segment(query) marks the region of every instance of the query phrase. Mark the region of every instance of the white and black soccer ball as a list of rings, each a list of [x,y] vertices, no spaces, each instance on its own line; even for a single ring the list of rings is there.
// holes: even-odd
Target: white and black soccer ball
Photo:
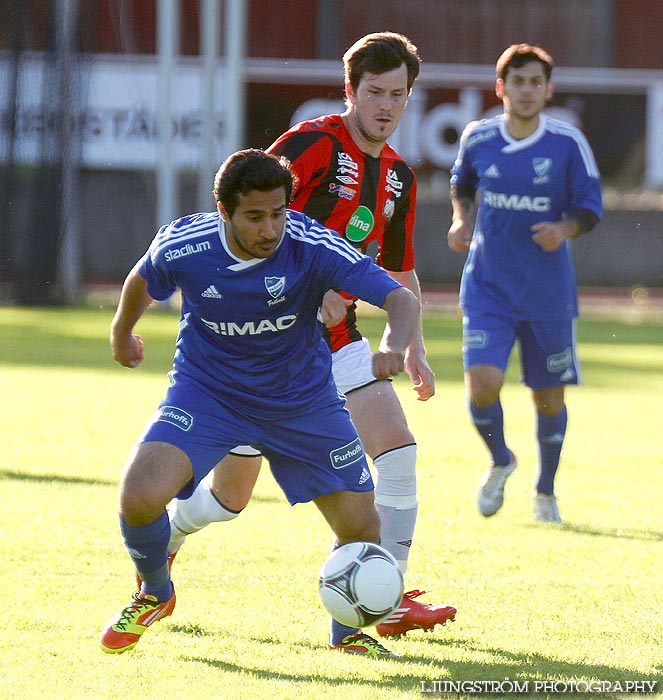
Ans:
[[[401,603],[404,588],[403,577],[397,562],[389,552],[376,544],[367,542],[354,542],[336,548],[325,561],[319,572],[319,591],[324,607],[335,620],[347,626],[360,628],[377,624],[388,617]]]

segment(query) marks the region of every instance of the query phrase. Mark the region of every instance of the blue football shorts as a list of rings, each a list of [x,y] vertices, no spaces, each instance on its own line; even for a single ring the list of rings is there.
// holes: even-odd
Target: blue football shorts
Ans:
[[[379,381],[373,374],[372,363],[373,355],[368,339],[362,338],[361,340],[351,342],[340,348],[332,354],[332,372],[337,389],[343,394],[347,393]],[[232,454],[246,457],[259,456],[261,452],[250,446],[245,445],[233,448]]]
[[[463,319],[463,357],[465,370],[474,365],[481,364],[494,366],[506,372],[511,352],[517,339],[519,345],[521,368],[521,380],[532,389],[543,389],[580,383],[580,369],[576,353],[576,328],[575,319],[546,321],[518,321],[490,313],[469,311],[465,308]]]
[[[194,470],[194,479],[178,494],[178,498],[188,498],[198,484],[225,455],[239,444],[255,447],[269,460],[272,473],[291,504],[307,502],[319,497],[340,491],[371,491],[374,486],[361,442],[341,397],[329,397],[303,415],[289,416],[286,412],[282,418],[272,420],[247,416],[222,403],[209,391],[180,374],[173,381],[164,398],[139,437],[138,442],[161,441],[177,446],[189,456]]]

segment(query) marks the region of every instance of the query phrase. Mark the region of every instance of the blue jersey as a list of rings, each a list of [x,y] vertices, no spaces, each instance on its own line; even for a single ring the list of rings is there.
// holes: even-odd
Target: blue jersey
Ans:
[[[161,228],[140,262],[139,273],[146,279],[148,292],[154,299],[165,300],[179,287],[182,296],[181,317],[172,372],[185,374],[240,414],[263,418],[277,418],[305,413],[318,403],[338,399],[331,372],[331,354],[322,336],[322,325],[317,315],[325,292],[331,288],[340,288],[376,306],[382,306],[388,293],[399,286],[389,275],[336,234],[300,213],[288,209],[283,237],[273,255],[264,259],[242,260],[230,253],[222,220],[216,212],[189,215]]]
[[[470,310],[492,311],[519,320],[560,320],[573,318],[578,315],[576,283],[568,241],[555,252],[546,252],[532,240],[531,225],[544,221],[557,222],[572,210],[580,208],[592,211],[600,218],[603,213],[599,174],[591,149],[582,133],[572,125],[541,114],[539,128],[529,137],[518,141],[508,134],[503,115],[469,124],[462,134],[458,156],[452,169],[451,185],[479,190],[480,199],[474,233],[461,282],[461,305]]]

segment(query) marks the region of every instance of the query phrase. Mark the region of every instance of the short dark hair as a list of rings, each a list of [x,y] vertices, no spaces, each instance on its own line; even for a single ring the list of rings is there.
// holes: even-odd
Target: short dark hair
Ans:
[[[399,68],[404,62],[407,69],[407,86],[410,90],[419,73],[421,59],[417,52],[417,47],[405,36],[391,32],[380,32],[366,35],[354,43],[345,53],[343,57],[345,80],[356,91],[360,81],[365,73],[378,75]]]
[[[505,81],[510,68],[520,68],[530,62],[537,62],[542,63],[547,83],[551,77],[554,62],[551,56],[543,49],[539,47],[525,43],[513,44],[506,49],[501,55],[497,61],[496,66],[496,78]]]
[[[286,205],[290,204],[294,183],[294,177],[290,167],[290,163],[284,156],[278,157],[259,149],[245,149],[237,152],[229,156],[221,166],[215,175],[213,193],[216,201],[221,203],[228,216],[232,218],[239,203],[239,196],[253,190],[268,192],[283,187],[286,195]]]

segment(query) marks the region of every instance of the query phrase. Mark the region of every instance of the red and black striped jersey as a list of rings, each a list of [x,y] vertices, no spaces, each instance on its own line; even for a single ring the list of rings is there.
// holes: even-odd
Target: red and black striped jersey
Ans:
[[[377,159],[360,150],[348,131],[340,115],[329,115],[295,125],[272,144],[267,151],[289,158],[296,181],[291,208],[302,212],[348,239],[364,252],[369,244],[375,241],[378,247],[376,262],[389,271],[409,271],[414,269],[413,238],[417,187],[415,174],[402,158],[386,143]],[[345,321],[330,329],[328,340],[333,351],[362,336],[356,328],[355,304],[349,307]]]

